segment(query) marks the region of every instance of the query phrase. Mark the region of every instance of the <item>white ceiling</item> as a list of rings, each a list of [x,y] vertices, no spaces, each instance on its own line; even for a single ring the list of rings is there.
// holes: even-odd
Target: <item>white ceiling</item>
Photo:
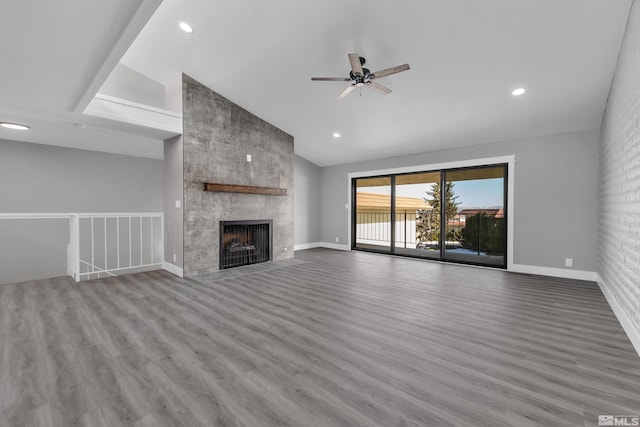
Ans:
[[[0,128],[0,139],[5,139],[117,153],[136,156],[162,158],[162,147],[158,140],[159,132],[112,121],[94,118],[81,113],[98,90],[159,4],[161,0],[120,0],[98,1],[76,0],[53,1],[47,0],[3,0],[0,4],[0,90],[0,120],[28,124],[32,129],[28,132]]]
[[[320,2],[281,0],[164,0],[136,38],[137,31],[159,0],[127,0],[67,0],[63,2],[9,0],[0,6],[0,37],[16,44],[0,43],[3,60],[0,77],[0,120],[27,119],[33,111],[43,121],[49,117],[57,125],[43,128],[35,143],[64,139],[89,149],[118,152],[123,146],[141,156],[158,157],[162,147],[155,136],[142,130],[88,118],[72,111],[81,111],[119,58],[133,40],[121,63],[164,84],[183,71],[241,106],[294,136],[296,153],[321,166],[574,130],[599,127],[632,0],[411,0],[381,1],[327,0]],[[335,99],[347,83],[309,81],[312,76],[348,76],[350,51],[363,55],[372,71],[409,62],[411,70],[379,80],[394,91],[386,96],[365,89],[341,100]],[[189,36],[178,29],[177,20],[187,20],[196,30]],[[85,128],[59,124],[70,114],[77,123],[94,120]],[[522,85],[528,92],[516,99],[509,92]],[[0,129],[0,138],[19,139],[6,131]],[[344,135],[338,142],[331,136],[335,130]],[[117,138],[109,140],[110,132],[117,132]]]

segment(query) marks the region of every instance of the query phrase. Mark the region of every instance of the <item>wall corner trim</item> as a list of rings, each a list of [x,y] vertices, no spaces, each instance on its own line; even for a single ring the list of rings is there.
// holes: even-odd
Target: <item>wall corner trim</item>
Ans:
[[[183,270],[183,268],[181,268],[173,264],[169,263],[165,261],[165,262],[162,263],[162,269],[163,269],[179,277],[184,277]]]
[[[520,264],[513,264],[508,267],[507,271],[511,272],[529,274],[547,276],[588,281],[597,282],[598,278],[597,272],[589,271],[568,269],[536,266]]]
[[[622,308],[613,295],[605,281],[598,275],[597,282],[608,303],[632,344],[638,355],[640,356],[640,331],[625,313]]]
[[[313,243],[300,244],[294,245],[294,251],[309,249],[323,247],[321,248],[326,248],[345,251],[350,251],[349,245],[345,245],[325,242],[311,242]]]

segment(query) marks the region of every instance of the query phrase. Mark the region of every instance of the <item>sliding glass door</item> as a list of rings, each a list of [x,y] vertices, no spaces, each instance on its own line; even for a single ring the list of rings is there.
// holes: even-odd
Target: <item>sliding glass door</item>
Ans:
[[[412,256],[430,258],[440,258],[441,225],[439,219],[439,213],[434,207],[433,199],[434,188],[437,193],[441,180],[441,172],[427,172],[422,173],[399,175],[395,177],[395,235],[395,253]]]
[[[355,239],[351,239],[355,248],[376,251],[390,252],[391,248],[392,231],[391,198],[391,177],[382,177],[355,179],[353,186],[355,202],[354,219],[354,229]]]
[[[407,256],[475,264],[506,267],[506,178],[507,168],[505,164],[469,168],[430,171],[353,179],[353,189],[352,248]]]
[[[445,186],[448,193],[446,212],[446,243],[443,259],[478,264],[500,266],[506,265],[506,228],[505,205],[505,182],[506,168],[502,166],[463,169],[444,172]]]

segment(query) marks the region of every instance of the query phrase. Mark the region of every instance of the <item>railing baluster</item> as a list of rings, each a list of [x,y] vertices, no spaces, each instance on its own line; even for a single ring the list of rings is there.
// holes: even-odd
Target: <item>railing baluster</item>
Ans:
[[[107,244],[107,218],[106,216],[103,218],[104,222],[104,247],[105,251],[104,256],[104,270],[108,270],[107,249],[108,251]]]
[[[131,220],[131,216],[128,217],[128,222],[129,226],[128,228],[129,236],[128,234],[129,240],[129,266],[131,269],[132,265],[132,239]]]
[[[404,247],[406,250],[407,246],[407,213],[405,209],[404,214]]]
[[[165,252],[164,254],[164,216],[162,213],[160,216],[160,241],[161,239],[160,246],[161,250],[160,255],[160,262],[164,261]]]
[[[476,216],[478,216],[478,226],[477,231],[478,229],[478,247],[477,251],[478,257],[480,254],[480,238],[481,240],[480,234],[481,220],[482,213],[480,213]]]
[[[373,231],[374,239],[379,240],[379,234],[378,217],[378,213],[374,214],[374,219],[372,224],[374,232]]]
[[[116,239],[116,243],[117,249],[116,247],[117,257],[117,267],[119,270],[120,266],[120,238],[119,240],[120,230],[119,226],[120,218],[116,216],[116,232],[117,234]]]
[[[75,242],[76,250],[75,254],[76,276],[76,282],[80,281],[80,229],[79,224],[80,218],[77,214],[73,218],[74,223],[75,235]]]
[[[139,266],[142,266],[143,264],[143,231],[142,222],[142,216],[139,216],[139,225],[140,245],[140,261]]]
[[[153,233],[154,235],[153,226],[153,216],[150,216],[150,230],[151,250],[151,262],[149,263],[153,264],[154,258],[154,242]]]
[[[92,216],[90,221],[91,227],[91,261],[92,259],[91,265],[92,263],[91,269],[92,267],[91,272],[94,272],[95,267],[94,254],[94,219]]]

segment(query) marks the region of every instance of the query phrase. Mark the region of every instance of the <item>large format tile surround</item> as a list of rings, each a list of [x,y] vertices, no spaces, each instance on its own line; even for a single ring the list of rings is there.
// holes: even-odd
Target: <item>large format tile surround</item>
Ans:
[[[219,270],[219,221],[273,219],[273,260],[281,260],[293,257],[293,212],[294,154],[293,137],[261,119],[188,76],[183,75],[183,101],[184,139],[183,143],[184,187],[184,275],[191,276]],[[204,192],[203,182],[282,188],[287,189],[287,195],[282,196],[249,194]],[[251,155],[251,161],[247,161],[247,155]]]

